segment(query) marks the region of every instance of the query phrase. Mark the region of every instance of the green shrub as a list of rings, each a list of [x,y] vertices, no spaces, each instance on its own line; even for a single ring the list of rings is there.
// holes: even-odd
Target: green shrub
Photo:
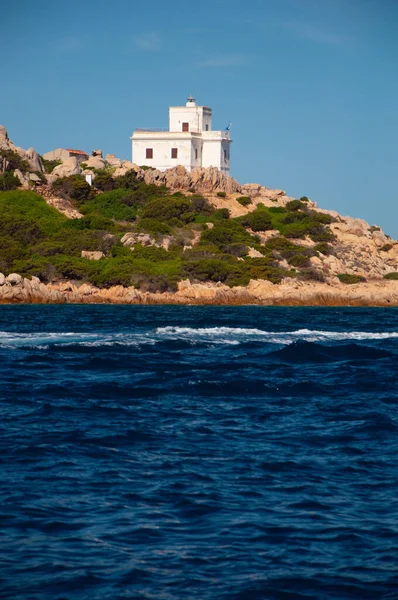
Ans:
[[[381,251],[386,252],[387,252],[393,248],[393,245],[389,243],[388,243],[384,245],[380,248]]]
[[[324,282],[325,280],[324,274],[319,270],[315,268],[305,268],[300,270],[298,274],[298,278],[301,280],[309,280],[313,281]]]
[[[60,197],[67,199],[76,201],[78,205],[82,204],[89,199],[92,193],[90,186],[81,175],[72,175],[72,176],[56,179],[52,184],[53,192]]]
[[[252,237],[250,235],[244,228],[244,227],[234,220],[217,221],[212,229],[208,229],[203,232],[201,236],[201,242],[211,243],[217,246],[224,246],[237,243],[250,245],[253,241]]]
[[[84,215],[95,214],[100,215],[109,219],[115,219],[121,221],[134,221],[136,215],[137,209],[129,204],[133,202],[130,191],[126,189],[121,188],[106,192],[97,194],[80,205],[79,209]]]
[[[384,274],[384,279],[389,280],[398,280],[398,272],[392,272],[385,275]]]
[[[108,192],[115,188],[115,182],[110,172],[103,170],[98,172],[93,180],[93,186],[97,189],[101,191]]]
[[[224,253],[229,254],[236,257],[243,257],[247,255],[248,253],[248,248],[246,245],[238,243],[234,243],[229,245],[223,246],[223,251]]]
[[[334,234],[331,232],[329,228],[323,227],[312,226],[309,231],[309,236],[313,241],[318,242],[326,242],[333,241],[335,238]]]
[[[20,185],[20,180],[16,177],[10,172],[6,172],[1,175],[0,176],[0,191],[7,191],[17,189],[21,184]]]
[[[271,216],[267,210],[263,208],[258,208],[250,213],[239,219],[243,226],[250,227],[254,231],[264,231],[269,230],[273,228]]]
[[[52,160],[44,159],[43,156],[39,156],[44,169],[45,173],[50,174],[51,174],[55,167],[61,165],[63,161],[57,160]],[[82,163],[81,163],[80,167],[84,168]]]
[[[225,208],[220,208],[215,210],[214,211],[212,216],[214,221],[217,220],[229,219],[230,217],[230,213],[229,209]]]
[[[309,257],[304,254],[295,254],[288,259],[289,264],[295,267],[302,268],[309,266],[310,264]]]
[[[299,199],[301,202],[309,202],[309,201],[308,197],[304,196]]]
[[[242,205],[243,206],[247,206],[251,204],[252,202],[251,198],[247,196],[241,196],[236,199],[238,203]]]
[[[213,207],[210,204],[207,199],[200,195],[194,194],[190,199],[194,211],[203,215],[211,215],[214,211]]]
[[[220,192],[217,192],[217,196],[220,198],[225,198],[226,196],[226,192],[222,191],[218,191]]]
[[[30,169],[28,161],[24,159],[16,152],[10,149],[0,149],[0,159],[4,160],[0,162],[6,162],[6,171],[13,171],[18,168],[22,173],[29,172]]]
[[[287,202],[285,207],[287,211],[292,211],[303,210],[305,207],[303,203],[299,200],[293,200],[288,202]]]
[[[332,253],[332,249],[330,245],[325,242],[321,242],[317,244],[313,247],[314,254],[315,253],[321,253],[326,256],[331,254]]]
[[[340,282],[347,284],[354,284],[359,283],[365,281],[365,279],[359,275],[349,274],[343,273],[345,274],[338,274],[337,277],[339,278]]]
[[[187,222],[194,219],[193,205],[190,199],[183,197],[184,198],[176,197],[166,197],[164,198],[156,198],[150,201],[142,210],[142,217],[155,219],[160,221],[169,222],[175,219],[180,221]]]
[[[158,220],[151,218],[141,218],[138,224],[138,229],[145,232],[152,234],[156,234],[167,235],[172,233],[172,230],[170,226]]]

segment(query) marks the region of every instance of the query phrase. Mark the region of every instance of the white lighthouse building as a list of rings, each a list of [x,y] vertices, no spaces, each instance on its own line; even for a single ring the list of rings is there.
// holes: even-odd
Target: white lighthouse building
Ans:
[[[194,98],[190,96],[184,106],[170,106],[169,111],[169,130],[155,128],[135,129],[132,138],[132,156],[133,162],[140,166],[149,166],[161,170],[169,169],[178,165],[184,166],[189,172],[196,167],[216,167],[224,174],[229,175],[230,167],[230,146],[231,142],[229,126],[223,131],[212,131],[212,109],[205,106],[197,106]]]

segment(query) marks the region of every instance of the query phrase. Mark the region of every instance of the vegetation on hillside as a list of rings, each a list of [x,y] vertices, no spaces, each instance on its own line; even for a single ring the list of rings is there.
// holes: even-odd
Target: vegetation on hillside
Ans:
[[[310,258],[321,252],[326,255],[331,249],[327,242],[334,239],[328,226],[331,220],[330,216],[310,210],[303,201],[292,201],[284,208],[259,206],[252,212],[240,218],[230,218],[228,209],[214,209],[205,198],[197,194],[186,196],[180,192],[171,195],[164,186],[149,185],[137,180],[134,170],[121,177],[113,177],[111,172],[97,174],[92,187],[79,175],[56,180],[52,188],[56,195],[69,199],[84,216],[80,219],[69,219],[47,204],[44,199],[32,192],[17,190],[0,192],[0,271],[4,273],[17,272],[25,276],[35,275],[45,282],[70,279],[90,282],[100,287],[115,285],[134,286],[150,291],[174,290],[179,280],[187,277],[193,281],[221,281],[231,286],[248,284],[251,279],[263,278],[276,283],[287,277],[322,279],[322,274],[311,266]],[[83,251],[102,251],[105,257],[97,261],[81,257]],[[122,245],[121,238],[129,232],[135,234],[135,243],[132,248]],[[262,242],[260,233],[272,229],[278,230],[280,234]],[[298,245],[296,241],[308,236],[319,244],[311,247]],[[249,257],[249,248],[256,250],[256,257]],[[245,198],[240,204],[248,204]],[[147,234],[145,239],[139,234]]]

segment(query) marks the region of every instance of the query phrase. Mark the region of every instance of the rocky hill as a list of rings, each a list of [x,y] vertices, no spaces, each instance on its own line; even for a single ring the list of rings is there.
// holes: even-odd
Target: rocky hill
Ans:
[[[83,163],[73,156],[62,162],[45,160],[31,148],[27,150],[18,147],[10,140],[4,126],[0,128],[0,249],[0,302],[25,301],[52,302],[172,302],[306,304],[398,304],[398,243],[385,235],[381,229],[362,220],[321,209],[306,197],[294,199],[281,190],[273,190],[257,184],[242,185],[213,168],[198,168],[189,173],[181,166],[163,172],[138,166],[110,155],[95,155]],[[88,174],[93,185],[85,181]]]

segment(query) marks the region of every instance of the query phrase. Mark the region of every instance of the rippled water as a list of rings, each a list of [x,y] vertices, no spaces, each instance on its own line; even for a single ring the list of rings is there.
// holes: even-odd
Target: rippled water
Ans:
[[[32,600],[135,599],[251,600],[270,599],[398,599],[398,510],[397,503],[398,455],[398,311],[394,309],[339,309],[238,307],[0,306],[0,524],[0,598]]]

